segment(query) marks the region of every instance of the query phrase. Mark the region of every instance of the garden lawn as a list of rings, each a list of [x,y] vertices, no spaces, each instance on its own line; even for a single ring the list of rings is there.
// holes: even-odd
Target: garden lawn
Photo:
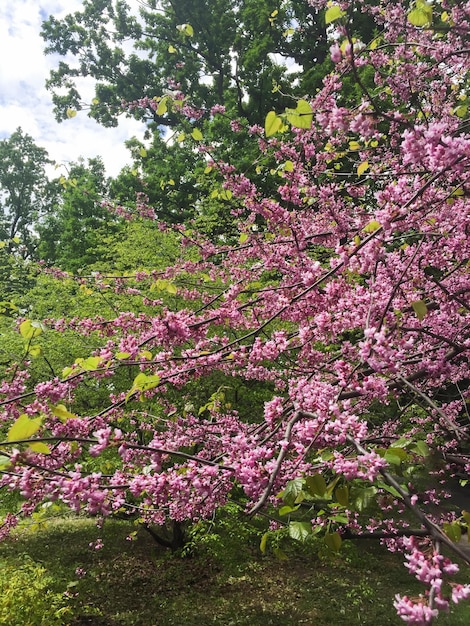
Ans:
[[[25,561],[42,566],[47,574],[47,587],[55,598],[60,597],[69,611],[64,617],[63,624],[106,626],[144,626],[191,625],[290,626],[308,623],[317,626],[354,625],[369,626],[403,624],[396,615],[392,605],[395,593],[417,595],[423,590],[403,566],[402,558],[368,541],[345,543],[339,556],[327,552],[321,543],[286,551],[291,553],[287,561],[261,555],[253,541],[237,546],[231,538],[225,550],[222,536],[217,550],[198,549],[190,558],[174,555],[159,548],[145,531],[139,530],[132,541],[126,538],[135,528],[128,523],[115,520],[106,521],[102,529],[98,528],[95,520],[84,518],[61,518],[33,529],[24,526],[0,546],[0,565],[4,568],[12,565],[20,567]],[[470,605],[463,603],[452,615],[439,617],[439,626],[457,626],[470,624]],[[10,626],[25,626],[13,612],[0,623]],[[51,624],[50,614],[37,615],[31,626]],[[469,582],[469,575],[460,574],[461,582]],[[103,547],[96,549],[96,542],[103,539]]]

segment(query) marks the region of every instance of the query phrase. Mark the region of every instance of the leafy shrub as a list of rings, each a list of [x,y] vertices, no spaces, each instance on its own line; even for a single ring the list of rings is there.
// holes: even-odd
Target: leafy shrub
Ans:
[[[47,573],[44,567],[24,554],[20,563],[4,560],[0,561],[0,624],[11,626],[60,626],[68,623],[72,611],[67,605],[67,600],[63,593],[58,593],[52,590],[53,580]]]

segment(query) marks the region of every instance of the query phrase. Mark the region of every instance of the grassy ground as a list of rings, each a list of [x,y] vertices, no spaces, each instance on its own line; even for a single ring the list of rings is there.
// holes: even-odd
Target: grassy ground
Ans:
[[[401,558],[367,542],[346,546],[341,558],[314,549],[297,551],[287,560],[280,561],[272,557],[262,557],[249,541],[238,547],[231,539],[225,552],[220,546],[217,553],[202,550],[189,559],[174,556],[160,549],[145,532],[139,532],[134,542],[125,539],[132,527],[121,521],[107,521],[101,531],[92,520],[77,518],[56,521],[34,531],[22,529],[14,538],[0,545],[0,566],[20,564],[26,553],[34,562],[43,565],[49,577],[48,587],[58,595],[66,591],[71,612],[65,623],[75,626],[203,626],[207,625],[232,626],[291,626],[298,625],[333,626],[345,624],[367,626],[403,624],[396,616],[392,604],[394,593],[413,595],[422,591],[403,567]],[[470,606],[461,606],[450,616],[437,620],[440,626],[456,626],[470,624]],[[10,626],[24,626],[25,622],[9,614],[0,623]],[[99,538],[103,539],[104,546],[98,551],[89,546]],[[51,624],[47,615],[33,624]],[[83,569],[81,577],[76,574],[77,567]]]

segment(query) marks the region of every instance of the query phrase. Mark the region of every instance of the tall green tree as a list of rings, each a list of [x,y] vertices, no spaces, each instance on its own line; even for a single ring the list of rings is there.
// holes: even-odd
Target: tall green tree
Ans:
[[[52,163],[45,149],[36,145],[33,138],[18,128],[9,138],[0,141],[0,241],[4,241],[8,251],[15,249],[25,258],[35,257],[38,244],[37,234],[35,228],[37,221],[51,209],[54,197],[54,187],[49,183],[46,173],[46,166]]]
[[[196,225],[198,229],[214,238],[221,236],[227,237],[233,229],[233,217],[230,212],[230,197],[223,191],[221,175],[215,170],[208,167],[208,154],[198,151],[198,142],[194,140],[189,126],[189,132],[180,134],[185,140],[178,141],[174,138],[169,141],[158,131],[151,134],[150,141],[144,142],[134,138],[126,143],[131,154],[132,164],[124,168],[114,180],[110,181],[110,195],[117,204],[123,204],[132,212],[139,199],[145,197],[148,205],[152,207],[158,219],[173,223],[185,223],[189,226]],[[219,137],[224,135],[232,148],[232,158],[238,166],[253,170],[256,157],[253,148],[253,142],[246,131],[233,134],[229,127],[229,120],[224,118],[220,120],[207,120],[201,127],[205,140],[217,133]],[[218,152],[216,148],[210,152],[210,157],[217,162]]]
[[[61,191],[53,212],[46,216],[38,226],[40,241],[38,252],[41,259],[54,264],[67,271],[75,272],[88,266],[96,261],[100,255],[98,248],[103,236],[116,231],[119,227],[118,221],[101,203],[107,192],[108,184],[105,174],[104,164],[100,158],[92,158],[86,162],[82,159],[69,167],[68,176],[55,181],[56,186],[60,187]]]
[[[105,126],[116,125],[121,115],[133,115],[146,121],[146,144],[133,139],[128,145],[134,161],[112,185],[112,194],[118,202],[133,206],[137,192],[146,194],[158,217],[171,222],[195,221],[198,227],[215,238],[229,234],[234,221],[221,188],[221,176],[206,173],[208,155],[199,151],[200,144],[211,145],[210,158],[227,160],[238,169],[253,175],[258,157],[248,130],[256,132],[256,125],[262,125],[269,110],[283,111],[306,93],[314,93],[331,67],[324,12],[313,8],[304,0],[287,0],[278,4],[268,0],[150,0],[133,11],[124,0],[84,0],[82,10],[58,19],[52,16],[43,24],[42,35],[46,42],[46,52],[75,57],[73,64],[64,58],[48,79],[48,88],[52,91],[56,117],[65,120],[72,110],[87,109],[89,115]],[[91,103],[84,102],[79,90],[79,81],[83,76],[95,81],[95,97]],[[372,32],[370,19],[357,14],[354,19],[363,41],[371,40]],[[270,178],[257,181],[268,196],[276,186]],[[234,116],[243,123],[236,133],[229,125]],[[225,114],[212,115],[214,105],[224,106]],[[140,101],[140,106],[127,106]]]
[[[141,4],[138,14],[133,13],[124,0],[84,0],[83,9],[59,20],[52,16],[43,24],[42,35],[46,42],[46,52],[75,56],[76,62],[72,65],[64,60],[51,73],[48,86],[52,92],[57,119],[65,119],[69,108],[80,109],[86,106],[79,91],[78,78],[85,76],[96,80],[96,97],[88,113],[104,125],[115,125],[122,111],[122,101],[130,102],[148,96],[160,96],[166,92],[169,80],[177,82],[183,93],[190,94],[193,103],[207,109],[216,104],[221,104],[253,123],[261,123],[270,107],[292,103],[283,94],[300,95],[316,88],[325,72],[317,70],[325,60],[327,52],[326,25],[322,14],[302,0],[290,0],[278,4],[268,0],[151,0]],[[175,119],[149,108],[147,114],[159,124],[173,126]]]

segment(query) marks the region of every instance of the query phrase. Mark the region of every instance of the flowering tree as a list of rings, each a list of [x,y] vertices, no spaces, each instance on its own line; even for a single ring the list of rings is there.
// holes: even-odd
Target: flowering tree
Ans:
[[[163,271],[138,272],[131,277],[90,276],[86,289],[142,299],[140,310],[78,319],[18,320],[26,357],[10,371],[0,387],[4,439],[0,446],[2,485],[25,496],[21,514],[28,515],[43,501],[60,500],[72,508],[106,516],[122,510],[137,514],[147,527],[208,517],[229,499],[235,488],[244,493],[247,514],[276,509],[295,539],[313,533],[321,535],[332,550],[338,550],[344,537],[376,536],[405,553],[406,566],[427,588],[417,600],[396,596],[397,613],[410,624],[430,624],[439,611],[470,595],[470,587],[446,580],[459,569],[446,554],[455,554],[470,562],[458,544],[462,527],[470,525],[470,513],[435,507],[440,495],[421,479],[433,467],[437,482],[452,472],[468,473],[468,291],[469,173],[470,141],[466,99],[469,66],[470,3],[454,0],[403,2],[344,2],[337,4],[311,0],[327,23],[335,69],[315,96],[295,102],[290,110],[267,112],[265,127],[248,128],[260,152],[252,171],[238,172],[228,163],[211,159],[212,148],[198,128],[191,139],[207,157],[206,175],[218,180],[240,232],[236,245],[217,246],[186,227],[178,227],[182,258]],[[30,383],[29,357],[45,335],[66,330],[101,339],[101,347],[66,367],[59,378]],[[236,402],[227,403],[224,388],[239,380],[261,382],[272,392],[261,413],[239,414]],[[355,38],[355,19],[361,11],[377,24],[377,37],[366,44]],[[90,412],[81,402],[91,386],[106,392],[110,402]],[[164,100],[172,114],[185,114],[184,96],[178,92]],[[259,176],[279,181],[271,197],[263,196],[254,180]],[[197,406],[195,384],[206,386],[217,380],[217,387]],[[141,196],[133,212],[151,219],[152,210]],[[345,97],[345,81],[359,87],[360,98]],[[18,522],[12,513],[3,522],[3,534]],[[127,388],[120,374],[133,371]],[[241,122],[232,121],[233,133],[242,132]],[[223,107],[214,107],[211,116],[224,115]],[[133,217],[123,206],[117,212]]]

